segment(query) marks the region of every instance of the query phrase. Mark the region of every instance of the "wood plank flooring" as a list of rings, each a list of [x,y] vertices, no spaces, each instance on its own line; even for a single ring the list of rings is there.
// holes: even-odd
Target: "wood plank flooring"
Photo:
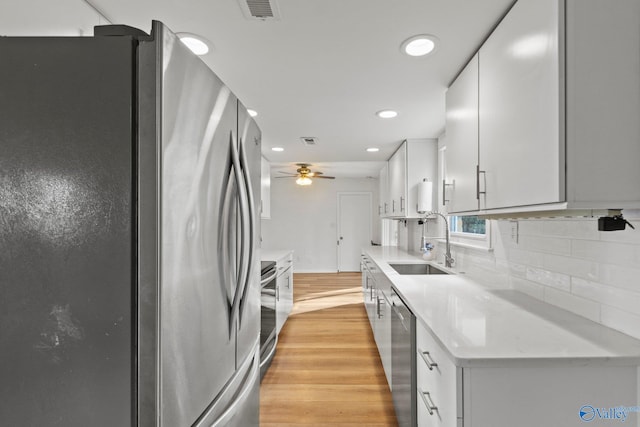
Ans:
[[[363,303],[360,273],[310,274],[295,273],[294,278],[294,304],[292,313],[281,331],[275,357],[261,384],[261,401],[260,414],[262,427],[289,426],[316,427],[320,426],[347,427],[363,426],[372,427],[397,427],[392,400]]]

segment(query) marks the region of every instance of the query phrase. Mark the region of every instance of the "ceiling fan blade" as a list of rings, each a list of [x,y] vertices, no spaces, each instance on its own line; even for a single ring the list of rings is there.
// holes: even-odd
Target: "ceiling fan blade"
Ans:
[[[316,176],[313,178],[326,179],[335,179],[335,177],[331,176]]]
[[[274,178],[278,179],[283,178],[297,178],[297,175],[294,175],[290,176],[276,176],[272,178]]]
[[[278,173],[283,174],[294,176],[297,176],[297,174],[289,172],[282,171],[278,171]]]

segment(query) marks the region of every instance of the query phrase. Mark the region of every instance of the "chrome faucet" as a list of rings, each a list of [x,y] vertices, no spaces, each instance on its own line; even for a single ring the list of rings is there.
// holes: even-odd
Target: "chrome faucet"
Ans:
[[[451,255],[450,246],[450,235],[448,223],[446,216],[436,211],[431,211],[433,212],[428,212],[425,216],[425,223],[427,218],[434,215],[438,215],[444,219],[445,225],[445,236],[446,244],[445,263],[445,267],[451,268],[455,262]]]

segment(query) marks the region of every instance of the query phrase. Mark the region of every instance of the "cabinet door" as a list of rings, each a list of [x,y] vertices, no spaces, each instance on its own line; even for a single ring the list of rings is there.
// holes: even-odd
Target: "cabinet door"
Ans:
[[[386,292],[381,289],[378,291],[379,305],[379,320],[380,330],[378,334],[380,340],[377,340],[379,352],[385,374],[389,387],[391,387],[392,372],[391,361],[392,363],[391,342],[391,304]]]
[[[444,350],[420,322],[416,322],[416,385],[418,425],[427,427],[434,426],[450,427],[458,425],[459,419],[463,419],[462,404],[461,369],[456,366]]]
[[[562,94],[560,77],[563,65],[560,61],[559,43],[560,3],[556,0],[519,0],[479,50],[479,131],[480,189],[486,192],[480,199],[480,209],[487,209],[557,202],[564,200],[564,143],[561,116]]]
[[[477,190],[476,171],[478,163],[478,56],[477,53],[449,88],[446,95],[446,133],[447,139],[445,156],[446,162],[446,181],[449,185],[446,190],[448,198],[448,212],[458,212],[473,211],[479,209]]]
[[[380,171],[379,178],[379,215],[382,217],[388,217],[390,214],[389,191],[389,181],[388,177],[389,173],[389,167],[387,161],[384,166]]]
[[[289,267],[286,273],[283,278],[283,287],[281,290],[281,295],[280,299],[284,306],[283,309],[285,316],[285,322],[291,312],[293,307],[293,274],[291,260],[289,260]]]
[[[396,217],[403,216],[406,211],[406,161],[407,147],[405,141],[389,160],[389,179],[390,183],[389,187],[390,191],[389,198],[391,203],[390,216]]]
[[[279,262],[277,267],[278,269],[278,275],[276,279],[276,328],[278,335],[286,321],[291,310],[293,296],[292,292],[291,269],[290,264],[286,260],[281,263]]]
[[[376,302],[375,304],[377,293],[376,284],[374,280],[370,271],[366,270],[365,274],[366,276],[365,281],[366,279],[365,307],[375,339],[375,333],[377,321],[376,316]]]

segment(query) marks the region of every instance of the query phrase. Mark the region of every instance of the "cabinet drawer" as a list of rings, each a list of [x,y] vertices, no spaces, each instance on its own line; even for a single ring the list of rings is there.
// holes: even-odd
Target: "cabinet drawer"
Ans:
[[[416,343],[417,401],[419,426],[436,426],[455,427],[458,423],[458,418],[462,418],[461,396],[462,389],[458,386],[459,370],[452,362],[449,357],[426,329],[418,323],[416,327]]]

